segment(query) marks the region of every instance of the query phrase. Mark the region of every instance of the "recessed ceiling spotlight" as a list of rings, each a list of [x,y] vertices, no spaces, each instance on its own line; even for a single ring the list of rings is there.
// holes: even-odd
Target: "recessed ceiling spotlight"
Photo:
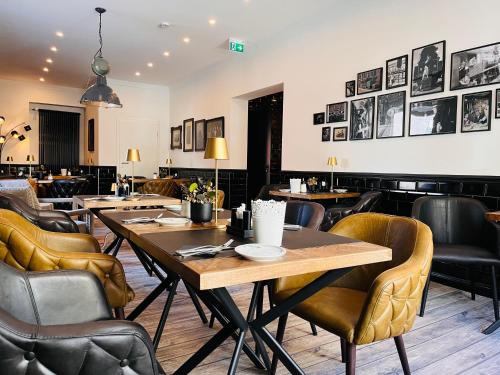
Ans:
[[[50,50],[53,52],[57,52],[58,51],[57,47],[53,46],[49,48],[51,49]]]
[[[184,37],[183,40],[183,42],[187,44],[188,43],[190,43],[190,38],[188,37]]]
[[[163,55],[168,57],[169,55],[170,57],[170,52],[169,51],[165,51],[164,53],[163,51]]]
[[[45,72],[49,72],[49,69],[46,67],[44,67],[43,70]]]
[[[61,38],[65,36],[64,35],[62,31],[58,31],[54,34],[57,36]]]
[[[150,69],[151,68],[155,65],[151,62],[148,62],[147,65]]]
[[[158,26],[159,28],[164,29],[169,28],[171,26],[169,22],[161,22]]]
[[[214,26],[216,23],[217,22],[216,19],[212,18],[208,20],[209,25]]]
[[[141,74],[141,73],[137,71],[136,73],[135,71],[135,76],[140,76]]]
[[[46,61],[47,63],[52,64],[53,62],[53,60],[51,58],[47,58]]]
[[[39,81],[44,82],[45,82],[45,80],[42,76],[41,78],[40,76]]]

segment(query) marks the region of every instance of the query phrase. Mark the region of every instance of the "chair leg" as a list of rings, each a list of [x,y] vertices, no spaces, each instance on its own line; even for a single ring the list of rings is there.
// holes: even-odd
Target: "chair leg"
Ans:
[[[355,375],[356,361],[356,345],[348,342],[346,340],[346,375]]]
[[[288,313],[279,318],[277,331],[276,336],[276,340],[281,344],[283,340],[284,335],[288,316]],[[277,364],[278,362],[278,358],[276,354],[273,354],[273,355],[270,374],[273,375],[276,373]]]
[[[430,283],[431,272],[429,272],[429,274],[425,284],[422,296],[420,311],[419,316],[422,317],[423,317],[425,312],[426,302],[428,294]]]
[[[475,274],[474,272],[475,270],[468,267],[467,270],[467,276],[470,283],[471,300],[475,300],[475,295],[476,297],[475,290]]]
[[[342,338],[340,338],[341,352],[341,359],[342,363],[346,363],[346,340]]]
[[[124,309],[123,307],[119,307],[114,309],[115,314],[115,318],[118,320],[123,320],[127,319],[125,317]]]
[[[405,349],[404,342],[401,334],[400,336],[394,337],[395,342],[403,370],[404,375],[409,375],[411,374]]]
[[[209,328],[213,328],[215,321],[215,317],[212,313],[210,319],[209,324]]]
[[[313,335],[316,336],[318,335],[317,329],[315,324],[314,323],[310,323],[311,330]]]
[[[500,328],[500,318],[498,302],[498,295],[496,275],[496,270],[494,265],[491,266],[492,286],[492,295],[494,311],[495,321],[488,327],[484,330],[483,331],[484,334],[489,334],[493,332],[497,329]]]

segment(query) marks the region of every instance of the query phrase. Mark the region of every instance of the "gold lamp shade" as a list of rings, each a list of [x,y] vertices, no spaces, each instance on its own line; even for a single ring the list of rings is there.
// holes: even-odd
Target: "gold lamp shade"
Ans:
[[[33,154],[29,154],[31,155],[27,155],[26,161],[29,162],[34,162],[35,160],[35,158]]]
[[[337,161],[336,157],[332,156],[328,158],[327,165],[330,166],[335,166],[337,165]]]
[[[6,161],[9,162],[13,162],[13,157],[11,156],[7,156]]]
[[[167,158],[166,161],[166,165],[172,165],[173,164],[173,160],[171,158]]]
[[[204,160],[205,159],[228,160],[229,158],[226,140],[225,138],[217,137],[212,137],[207,139],[206,148],[204,156]]]
[[[127,161],[130,162],[140,162],[140,154],[138,149],[128,149],[127,157]]]

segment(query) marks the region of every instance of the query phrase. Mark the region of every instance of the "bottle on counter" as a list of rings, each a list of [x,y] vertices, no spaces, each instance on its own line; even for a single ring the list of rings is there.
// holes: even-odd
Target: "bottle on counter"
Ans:
[[[306,193],[307,191],[307,186],[304,180],[305,179],[302,179],[300,187],[300,192],[302,193]]]

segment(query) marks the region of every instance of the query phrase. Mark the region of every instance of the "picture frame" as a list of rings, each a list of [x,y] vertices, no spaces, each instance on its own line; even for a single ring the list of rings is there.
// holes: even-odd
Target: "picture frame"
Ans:
[[[350,133],[349,140],[365,140],[373,138],[375,103],[375,96],[354,100],[351,101],[351,110]]]
[[[347,141],[348,127],[346,126],[342,127],[333,128],[333,132],[332,141],[336,142],[341,141]]]
[[[457,96],[442,97],[410,103],[409,130],[409,136],[439,135],[444,134],[452,134],[456,133],[457,117]]]
[[[412,72],[410,93],[411,97],[415,97],[444,91],[446,51],[446,41],[442,41],[432,43],[412,50]]]
[[[322,128],[322,142],[327,142],[331,141],[331,127],[329,126]]]
[[[195,121],[194,126],[194,139],[195,151],[205,151],[206,147],[207,136],[206,119],[202,119],[200,120]]]
[[[347,81],[345,85],[345,94],[346,98],[355,96],[356,92],[355,93],[356,83],[355,79],[350,81]]]
[[[386,90],[407,86],[408,82],[408,58],[410,57],[406,54],[386,61]]]
[[[324,124],[325,122],[325,112],[321,112],[317,113],[314,113],[313,116],[313,125],[317,125]]]
[[[183,151],[186,152],[192,152],[194,148],[193,135],[194,137],[194,118],[190,118],[183,121]]]
[[[365,71],[357,74],[357,83],[356,81],[357,89],[357,95],[360,95],[380,91],[382,90],[383,74],[383,68],[382,67],[369,70]]]
[[[405,137],[405,127],[406,91],[397,91],[399,92],[388,93],[383,95],[379,95],[377,99],[377,128],[376,139]]]
[[[87,134],[87,151],[90,152],[94,152],[95,150],[95,119],[89,119],[88,121]]]
[[[171,150],[180,149],[182,149],[182,125],[180,125],[176,127],[171,127]]]
[[[495,118],[500,118],[500,89],[497,89],[496,92],[496,96],[495,94],[496,99],[495,104],[496,102],[495,109]]]
[[[213,119],[206,120],[207,134],[207,140],[208,138],[217,137],[224,137],[225,131],[224,126],[225,128],[225,121],[224,116],[220,116],[222,117],[211,118]]]
[[[450,61],[450,89],[451,91],[469,88],[478,87],[500,83],[500,70],[498,67],[500,63],[500,42],[498,42],[452,53]]]
[[[462,115],[461,132],[464,133],[486,131],[490,131],[492,119],[491,120],[492,94],[492,90],[479,92],[469,93],[462,95]]]
[[[333,123],[347,121],[347,101],[342,102],[329,104],[326,107],[326,122],[329,123]]]

